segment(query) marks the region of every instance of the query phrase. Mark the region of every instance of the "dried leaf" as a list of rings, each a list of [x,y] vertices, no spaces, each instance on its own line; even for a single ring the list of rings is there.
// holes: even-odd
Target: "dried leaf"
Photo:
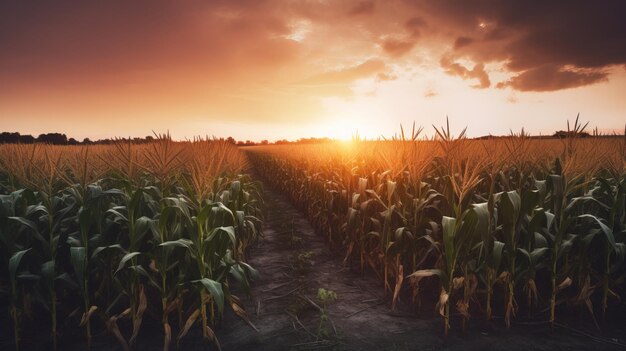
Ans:
[[[439,311],[440,315],[445,318],[445,306],[448,302],[449,296],[447,292],[442,287],[439,300],[436,307]]]
[[[396,309],[395,308],[399,295],[404,278],[403,269],[403,265],[399,265],[398,272],[396,276],[396,282],[394,290],[393,298],[392,303],[392,311]]]
[[[87,312],[88,313],[83,313],[82,317],[81,318],[80,324],[79,324],[81,327],[84,326],[98,308],[97,306],[91,306]]]
[[[120,343],[123,349],[123,350],[128,351],[129,347],[125,339],[121,333],[117,324],[117,319],[123,314],[119,314],[121,315],[110,317],[105,323],[107,328],[115,337]]]
[[[570,277],[566,277],[566,279],[565,279],[557,286],[556,290],[557,292],[562,290],[570,286],[573,282],[571,278]]]
[[[221,351],[221,346],[213,330],[208,326],[206,326],[204,335],[210,340],[214,342],[219,351]]]
[[[196,309],[188,318],[183,328],[180,332],[177,338],[178,341],[182,339],[185,336],[196,321],[200,315],[200,309]]]
[[[453,278],[452,290],[455,290],[460,288],[463,284],[465,280],[465,277],[457,277]]]
[[[171,328],[168,322],[164,322],[163,326],[164,332],[164,345],[163,349],[164,351],[168,351],[171,343]]]
[[[139,330],[142,323],[143,314],[147,308],[147,299],[145,294],[143,285],[139,285],[139,304],[136,313],[133,317],[133,333],[130,339],[130,345],[134,345],[136,338],[138,335]]]
[[[457,311],[466,318],[468,319],[470,318],[469,309],[469,303],[466,303],[460,300],[459,300],[456,305]]]

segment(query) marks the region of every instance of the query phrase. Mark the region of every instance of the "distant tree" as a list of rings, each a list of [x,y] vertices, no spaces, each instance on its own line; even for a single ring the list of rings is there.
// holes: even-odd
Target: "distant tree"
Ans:
[[[232,144],[236,144],[237,143],[235,139],[233,137],[229,137],[225,140],[228,142]]]
[[[559,130],[553,134],[553,137],[559,138],[576,137],[585,138],[590,136],[590,134],[586,132],[583,132],[577,133],[574,131],[567,131]]]
[[[37,138],[37,142],[50,144],[57,145],[63,145],[67,144],[67,137],[65,134],[55,133],[47,133],[45,134],[40,134]]]
[[[14,133],[4,132],[0,134],[0,143],[18,143],[20,138],[20,134],[16,132]]]
[[[68,141],[68,145],[78,145],[79,143],[76,139],[72,138],[71,137]]]
[[[22,135],[18,132],[3,132],[1,133],[0,134],[0,144],[8,143],[12,143],[31,144],[35,141],[35,138],[31,135]]]
[[[93,142],[88,138],[84,138],[82,142],[82,144],[87,145],[93,144]]]
[[[237,144],[239,146],[243,146],[246,144],[242,141],[238,141]]]
[[[331,139],[326,137],[320,138],[310,137],[312,138],[304,138],[298,139],[297,144],[315,144],[328,142],[333,140]]]
[[[262,145],[268,145],[269,143],[269,141],[267,140],[263,140],[259,143]]]
[[[23,144],[32,144],[35,142],[35,138],[31,135],[21,135],[19,139],[19,142]]]

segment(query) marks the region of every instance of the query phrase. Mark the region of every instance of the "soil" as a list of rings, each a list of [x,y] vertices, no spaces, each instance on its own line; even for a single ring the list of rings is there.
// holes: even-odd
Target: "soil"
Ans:
[[[303,215],[275,190],[265,188],[266,215],[264,229],[264,239],[251,249],[249,263],[260,272],[260,277],[252,286],[252,298],[244,300],[249,319],[257,330],[228,310],[215,332],[223,350],[449,350],[624,350],[624,334],[618,334],[622,340],[587,331],[584,336],[574,328],[563,326],[551,331],[546,324],[518,323],[507,329],[501,320],[487,323],[478,319],[470,321],[467,331],[461,332],[457,321],[453,321],[453,328],[447,338],[443,339],[443,323],[440,317],[420,318],[406,306],[401,305],[398,312],[390,312],[390,296],[384,296],[381,282],[370,273],[362,274],[358,267],[344,266],[342,253],[332,251]],[[138,350],[162,350],[162,336],[158,319],[144,318],[144,323],[136,346]],[[181,343],[180,350],[207,350],[216,349],[215,345],[202,343],[199,328],[193,328]],[[105,331],[94,336],[93,350],[112,350],[120,348],[114,338]],[[320,326],[322,304],[317,297],[319,287],[336,292],[336,302],[326,305],[327,321]],[[64,345],[61,349],[84,349],[84,344],[79,340],[71,345]]]

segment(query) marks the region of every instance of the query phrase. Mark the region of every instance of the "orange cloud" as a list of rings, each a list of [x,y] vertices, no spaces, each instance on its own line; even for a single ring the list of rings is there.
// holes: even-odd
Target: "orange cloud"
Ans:
[[[347,12],[351,15],[358,15],[369,14],[373,13],[375,9],[375,5],[373,1],[360,1],[349,10],[351,11]]]
[[[390,38],[383,40],[382,45],[383,50],[388,54],[393,57],[400,57],[406,54],[412,50],[416,43],[411,40],[406,40]]]
[[[358,65],[335,70],[329,71],[312,77],[304,81],[305,84],[321,85],[332,84],[346,84],[351,83],[357,79],[368,78],[378,73],[382,73],[386,70],[386,66],[383,61],[375,59],[371,59]]]
[[[451,58],[445,56],[440,59],[440,64],[447,74],[460,77],[464,79],[478,79],[479,82],[472,87],[482,89],[489,88],[491,84],[489,77],[482,63],[475,64],[471,70],[465,67],[458,63],[454,62]]]

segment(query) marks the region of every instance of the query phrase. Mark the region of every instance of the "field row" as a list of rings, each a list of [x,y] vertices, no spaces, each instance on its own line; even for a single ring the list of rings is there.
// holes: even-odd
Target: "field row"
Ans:
[[[379,277],[394,309],[399,299],[410,300],[418,310],[432,305],[444,319],[444,334],[449,331],[451,315],[458,313],[461,329],[474,317],[481,316],[488,320],[498,314],[508,327],[520,315],[556,324],[560,315],[582,314],[598,326],[607,320],[618,318],[625,298],[626,180],[624,139],[607,138],[536,140],[522,134],[490,140],[468,140],[462,136],[454,137],[444,128],[436,140],[422,141],[415,135],[387,141],[359,141],[319,145],[252,148],[248,151],[251,162],[265,180],[288,195],[326,237],[330,244],[344,249],[346,263],[354,261]]]

